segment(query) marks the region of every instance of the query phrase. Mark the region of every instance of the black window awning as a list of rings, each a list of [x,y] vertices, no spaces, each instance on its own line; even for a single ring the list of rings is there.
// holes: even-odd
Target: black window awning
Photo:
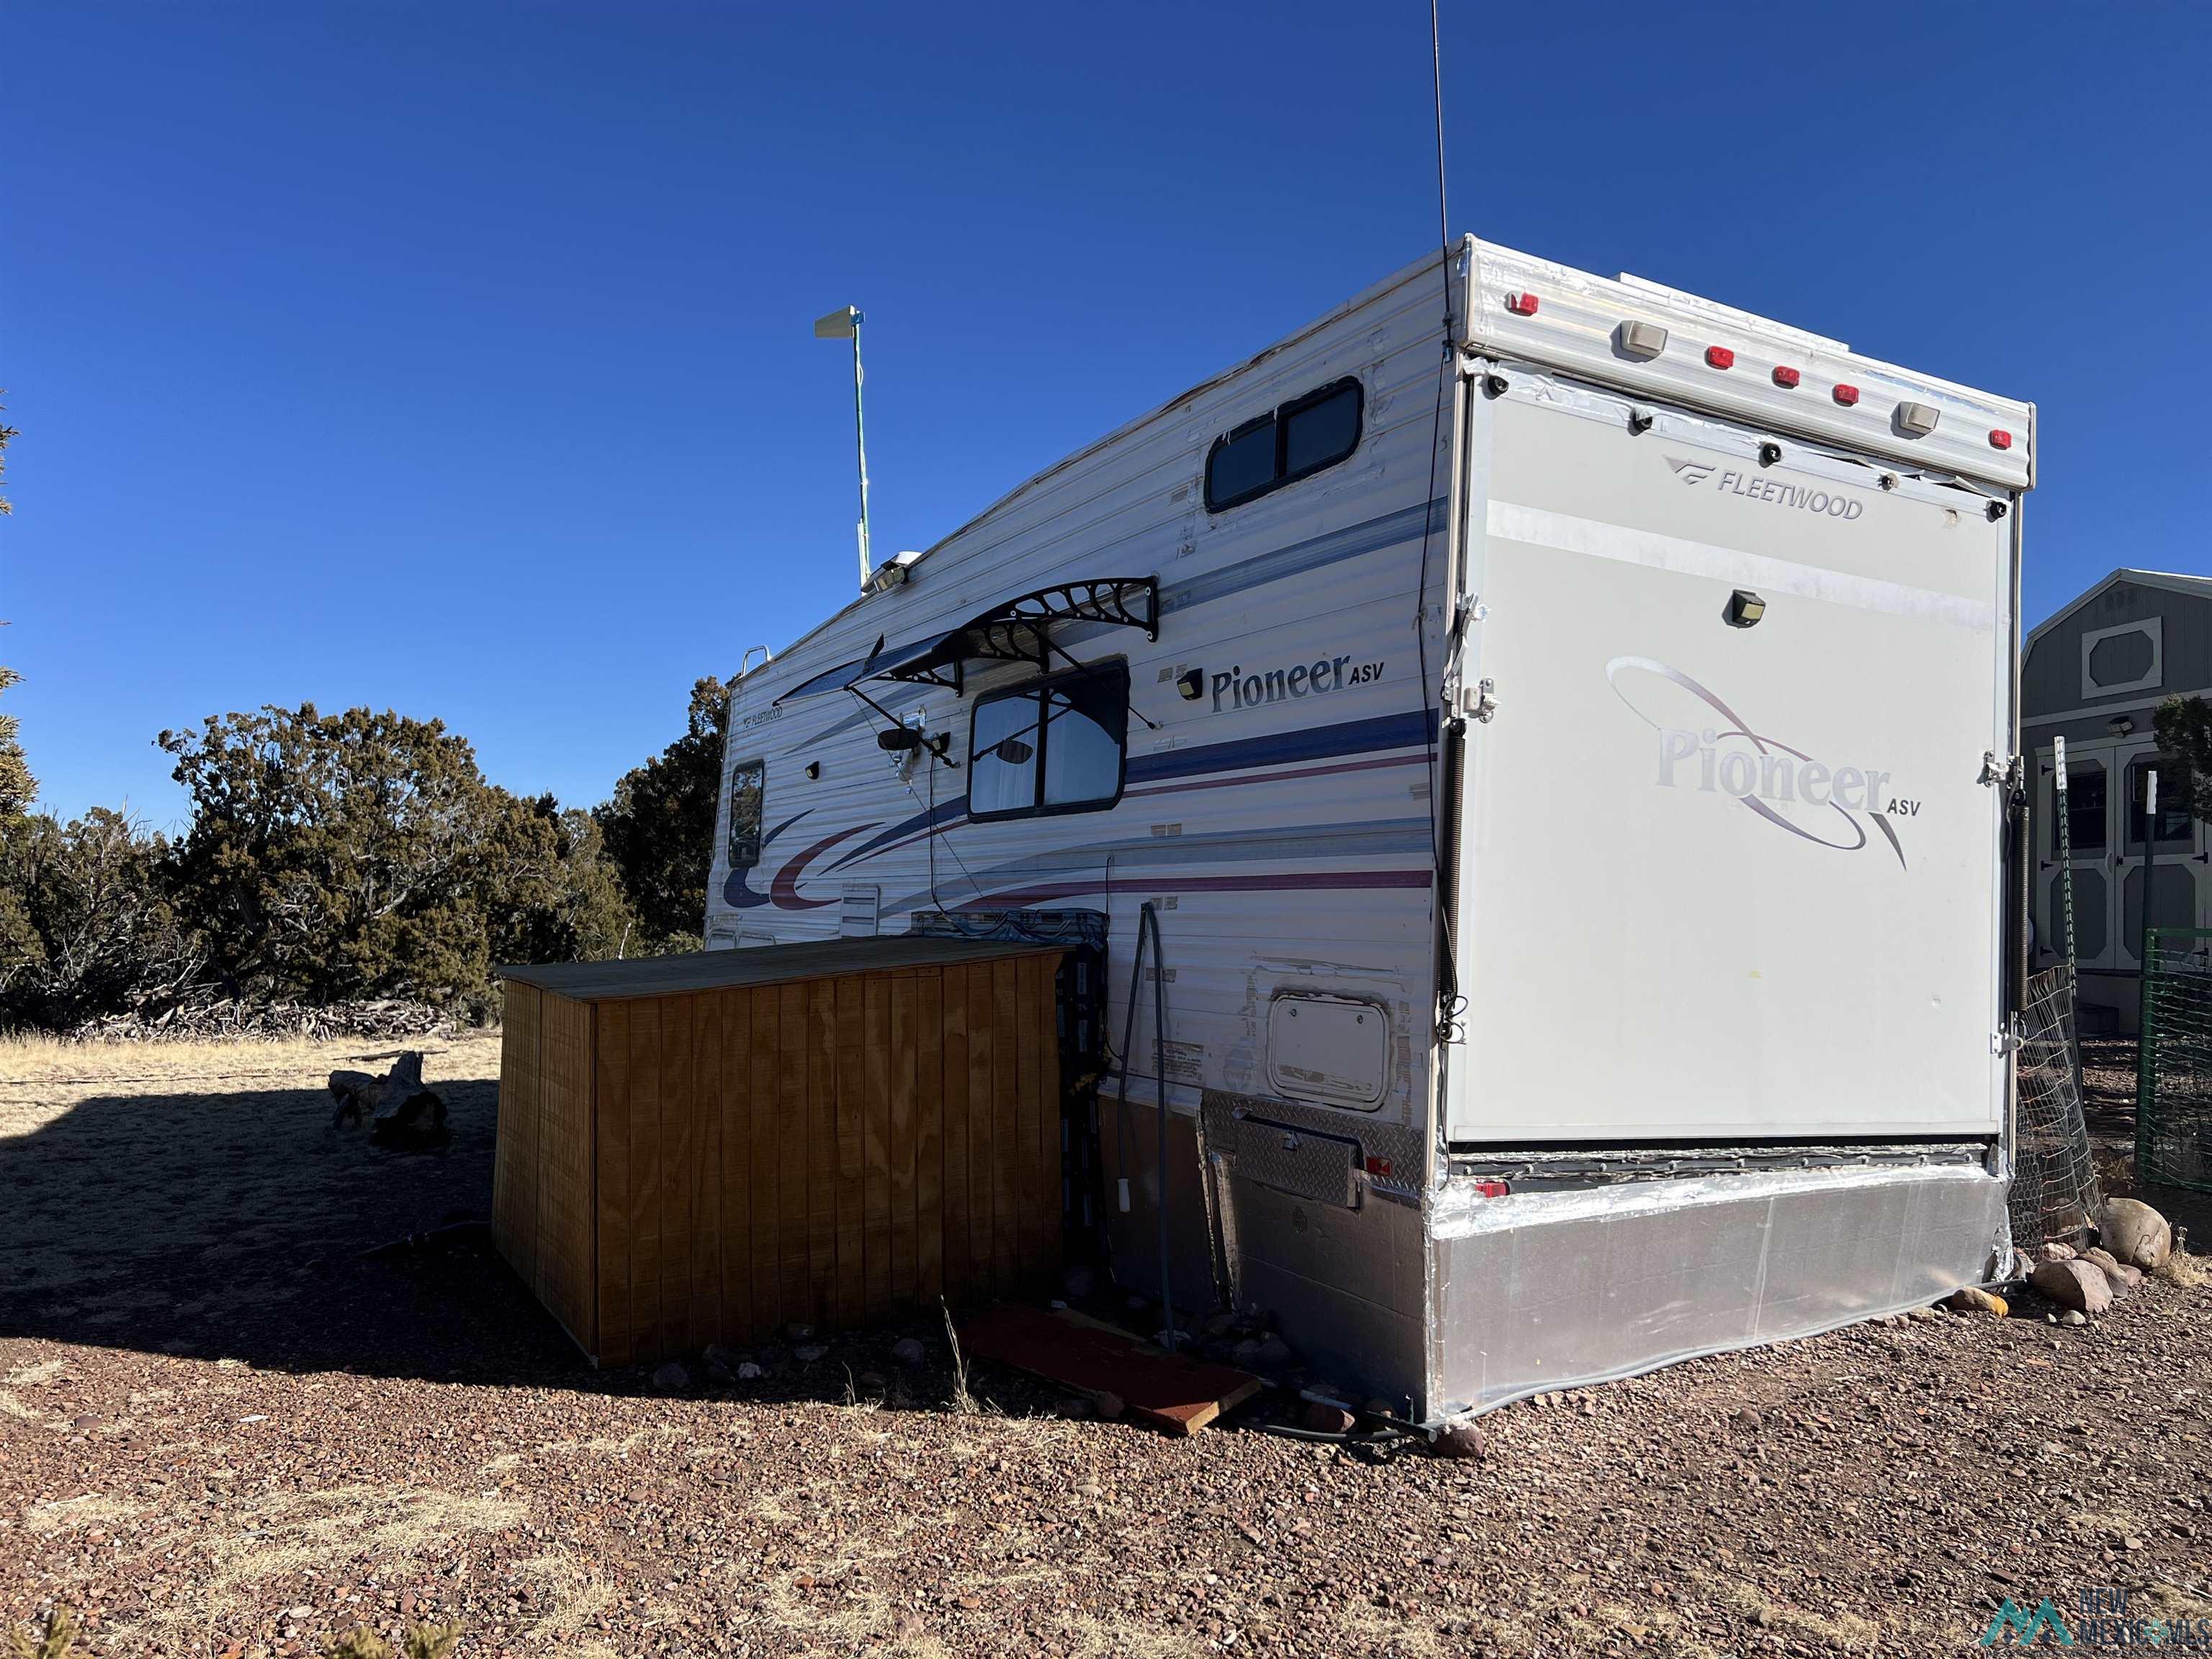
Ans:
[[[962,689],[963,667],[968,660],[1027,662],[1046,670],[1054,652],[1073,663],[1075,659],[1051,637],[1054,625],[1075,622],[1142,629],[1149,640],[1158,638],[1158,595],[1156,576],[1095,579],[1054,585],[995,605],[955,628],[888,647],[880,643],[868,656],[819,673],[775,699],[777,703],[836,690],[854,689],[865,680],[885,679]]]
[[[1074,622],[1142,629],[1149,640],[1158,638],[1158,579],[1146,576],[1095,579],[1053,586],[995,605],[945,635],[938,642],[879,671],[883,678],[959,687],[963,664],[970,659],[1031,663],[1042,670],[1049,667],[1053,652],[1069,656],[1051,637],[1055,624]]]

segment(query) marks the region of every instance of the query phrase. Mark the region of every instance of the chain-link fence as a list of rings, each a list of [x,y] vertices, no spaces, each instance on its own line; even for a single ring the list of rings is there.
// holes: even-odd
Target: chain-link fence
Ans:
[[[2145,1183],[2212,1190],[2212,966],[2207,960],[2212,929],[2152,927],[2146,932],[2136,1116],[2138,1180]]]
[[[2029,977],[2016,1062],[2018,1105],[2014,1139],[2014,1170],[2009,1200],[2012,1235],[2023,1246],[2067,1236],[2088,1224],[2099,1202],[2080,1086],[2075,1032],[2075,979],[2071,969],[2063,964]]]

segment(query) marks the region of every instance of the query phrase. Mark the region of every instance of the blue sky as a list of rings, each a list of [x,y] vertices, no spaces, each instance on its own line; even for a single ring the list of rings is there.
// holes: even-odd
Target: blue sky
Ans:
[[[495,781],[586,805],[677,732],[690,680],[793,637],[845,599],[854,577],[848,362],[808,325],[848,300],[866,308],[877,550],[925,546],[1039,467],[1298,325],[1434,244],[1426,8],[1417,3],[1073,8],[415,3],[115,3],[14,0],[0,64],[9,163],[0,211],[0,384],[9,387],[10,520],[0,520],[0,655],[27,676],[9,697],[52,809],[125,802],[161,826],[182,810],[154,733],[264,702],[392,706],[466,733]],[[2042,482],[2027,515],[2031,621],[2116,564],[2212,569],[2203,533],[2212,124],[2203,114],[2212,9],[2190,6],[1460,6],[1443,7],[1453,227],[1605,274],[1626,270],[1845,339],[1872,354],[2039,404]]]

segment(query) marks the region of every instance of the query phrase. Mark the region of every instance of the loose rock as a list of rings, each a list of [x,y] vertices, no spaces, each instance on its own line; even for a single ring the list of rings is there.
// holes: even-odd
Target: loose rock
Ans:
[[[1449,1425],[1440,1431],[1431,1444],[1433,1455],[1450,1458],[1474,1458],[1481,1455],[1483,1449],[1483,1437],[1472,1421],[1462,1421]]]
[[[2162,1265],[2172,1250],[2172,1231],[2168,1221],[2150,1206],[2132,1199],[2112,1199],[2105,1203],[2099,1218],[2103,1246],[2120,1261],[2148,1272]]]
[[[2111,1283],[2099,1267],[2079,1260],[2042,1263],[2030,1279],[2034,1289],[2062,1306],[2089,1315],[2101,1314],[2110,1309],[2113,1297]]]
[[[1301,1416],[1302,1425],[1310,1431],[1336,1434],[1349,1433],[1357,1425],[1352,1413],[1334,1405],[1322,1401],[1310,1401],[1306,1403]]]
[[[690,1383],[690,1374],[683,1365],[671,1360],[659,1365],[652,1374],[652,1383],[655,1389],[664,1393],[678,1393],[687,1389]]]
[[[925,1350],[922,1343],[917,1339],[908,1337],[899,1340],[893,1346],[891,1352],[894,1359],[902,1364],[918,1364],[925,1359]]]
[[[1943,1305],[1955,1312],[1987,1314],[2002,1318],[2009,1313],[2009,1306],[2003,1298],[1978,1286],[1967,1285],[1960,1288],[1944,1299]]]
[[[2142,1283],[2144,1275],[2141,1269],[2120,1262],[2109,1252],[2100,1248],[2093,1248],[2082,1253],[2081,1259],[2095,1266],[2106,1274],[2116,1296],[2124,1296]]]

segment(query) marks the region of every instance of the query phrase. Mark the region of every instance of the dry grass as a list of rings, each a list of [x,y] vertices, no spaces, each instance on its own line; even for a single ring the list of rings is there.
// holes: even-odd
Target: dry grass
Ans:
[[[499,1036],[495,1030],[450,1038],[377,1042],[356,1037],[323,1041],[300,1039],[126,1042],[80,1042],[48,1036],[17,1033],[0,1035],[0,1085],[113,1086],[123,1084],[161,1083],[179,1092],[199,1092],[198,1085],[225,1085],[246,1079],[314,1079],[329,1070],[387,1059],[406,1048],[420,1048],[433,1075],[486,1077],[496,1075]]]

